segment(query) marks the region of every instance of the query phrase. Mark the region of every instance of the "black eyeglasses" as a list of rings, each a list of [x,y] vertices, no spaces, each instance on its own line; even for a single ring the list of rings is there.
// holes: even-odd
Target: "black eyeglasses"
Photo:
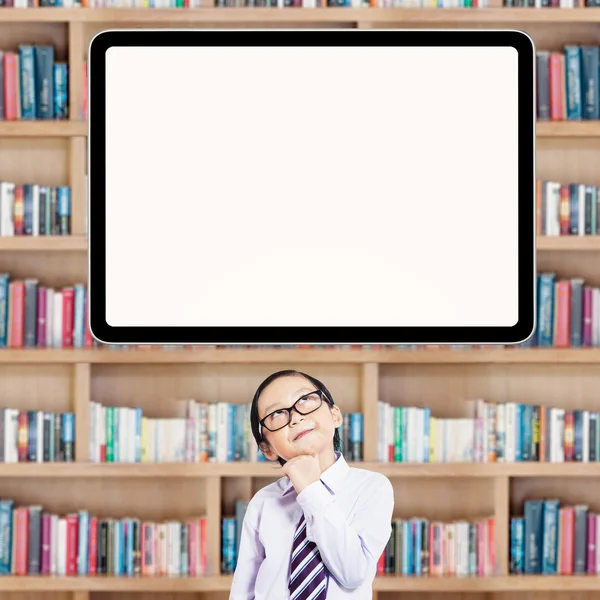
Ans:
[[[321,407],[323,400],[323,392],[320,390],[316,390],[299,398],[291,407],[284,409],[279,409],[264,417],[259,423],[263,427],[272,432],[279,430],[287,426],[291,421],[292,409],[304,416],[317,410]]]

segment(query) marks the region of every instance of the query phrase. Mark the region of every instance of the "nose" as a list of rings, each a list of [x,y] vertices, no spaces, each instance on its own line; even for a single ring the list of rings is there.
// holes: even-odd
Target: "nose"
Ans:
[[[299,422],[303,420],[304,416],[295,410],[291,410],[291,418],[290,425],[292,426]]]

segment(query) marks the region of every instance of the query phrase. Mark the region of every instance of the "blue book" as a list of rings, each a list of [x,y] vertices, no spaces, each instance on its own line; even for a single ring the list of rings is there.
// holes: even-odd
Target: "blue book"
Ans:
[[[551,499],[544,500],[543,517],[543,541],[542,574],[558,574],[557,566],[558,540],[559,500]]]
[[[413,548],[417,549],[413,554],[413,571],[415,575],[420,576],[422,573],[422,567],[421,554],[420,550],[422,547],[422,524],[420,519],[413,519],[412,523],[417,525],[413,527],[414,535],[414,539]]]
[[[88,575],[88,545],[89,541],[88,537],[89,531],[89,513],[86,511],[80,511],[78,523],[79,525],[78,540],[77,566],[79,575]]]
[[[19,61],[21,118],[25,120],[33,120],[37,119],[36,100],[35,75],[35,70],[34,47],[32,45],[22,44],[18,46]]]
[[[567,119],[572,120],[581,120],[583,117],[581,87],[582,89],[581,68],[581,51],[579,46],[570,45],[566,45],[564,49],[565,55],[566,86],[567,112]]]
[[[33,184],[23,184],[24,206],[24,231],[23,229],[25,235],[33,235]]]
[[[542,273],[538,275],[538,282],[539,318],[538,345],[541,347],[553,347],[553,342],[554,303],[554,292],[556,276],[554,273]]]
[[[524,550],[523,546],[524,542],[524,519],[520,517],[511,518],[510,527],[510,574],[524,574]]]
[[[12,521],[14,506],[14,500],[0,500],[0,575],[10,575],[12,570],[12,540],[13,536]]]
[[[529,500],[524,502],[524,574],[541,574],[542,541],[543,515],[543,500]]]
[[[83,284],[76,284],[74,287],[74,320],[73,343],[74,347],[81,348],[84,346],[85,334],[85,289]]]
[[[53,70],[54,96],[54,118],[59,119],[68,119],[68,71],[66,63],[55,63]]]
[[[599,93],[599,81],[600,49],[596,46],[581,46],[581,66],[583,118],[588,119],[596,120],[600,118]]]
[[[34,49],[35,63],[35,87],[37,114],[37,119],[54,119],[54,71],[53,67],[54,63],[54,50],[53,46],[36,46]]]
[[[522,405],[516,402],[515,407],[515,421],[514,425],[515,433],[514,431],[515,457],[515,462],[520,462],[522,459],[521,447],[522,439]]]
[[[58,198],[57,214],[58,218],[59,230],[61,235],[69,235],[70,233],[71,198],[71,191],[69,186],[59,186],[57,190]]]

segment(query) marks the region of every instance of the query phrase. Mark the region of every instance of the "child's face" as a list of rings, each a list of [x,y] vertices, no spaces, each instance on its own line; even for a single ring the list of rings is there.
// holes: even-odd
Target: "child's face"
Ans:
[[[319,453],[329,450],[333,451],[333,438],[336,428],[340,426],[342,421],[341,414],[337,406],[330,407],[323,396],[321,406],[310,414],[302,415],[295,410],[291,410],[291,419],[290,424],[275,431],[269,431],[263,427],[263,436],[270,445],[262,448],[267,459],[274,460],[280,457],[287,461],[302,454]],[[289,408],[300,398],[318,390],[310,381],[300,376],[288,376],[276,379],[264,389],[258,401],[258,409],[259,421],[274,412]],[[287,421],[285,413],[277,412],[276,426],[282,425]],[[310,404],[319,395],[315,395],[301,402]],[[303,411],[303,406],[298,407]]]

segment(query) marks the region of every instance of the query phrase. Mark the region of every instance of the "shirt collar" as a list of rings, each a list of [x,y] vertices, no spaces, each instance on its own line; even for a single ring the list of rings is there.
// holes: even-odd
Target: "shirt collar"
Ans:
[[[324,471],[321,475],[320,480],[335,494],[349,471],[349,467],[341,452],[337,451],[335,453],[336,460],[334,464]],[[293,484],[288,477],[282,494],[283,496],[294,490]]]

